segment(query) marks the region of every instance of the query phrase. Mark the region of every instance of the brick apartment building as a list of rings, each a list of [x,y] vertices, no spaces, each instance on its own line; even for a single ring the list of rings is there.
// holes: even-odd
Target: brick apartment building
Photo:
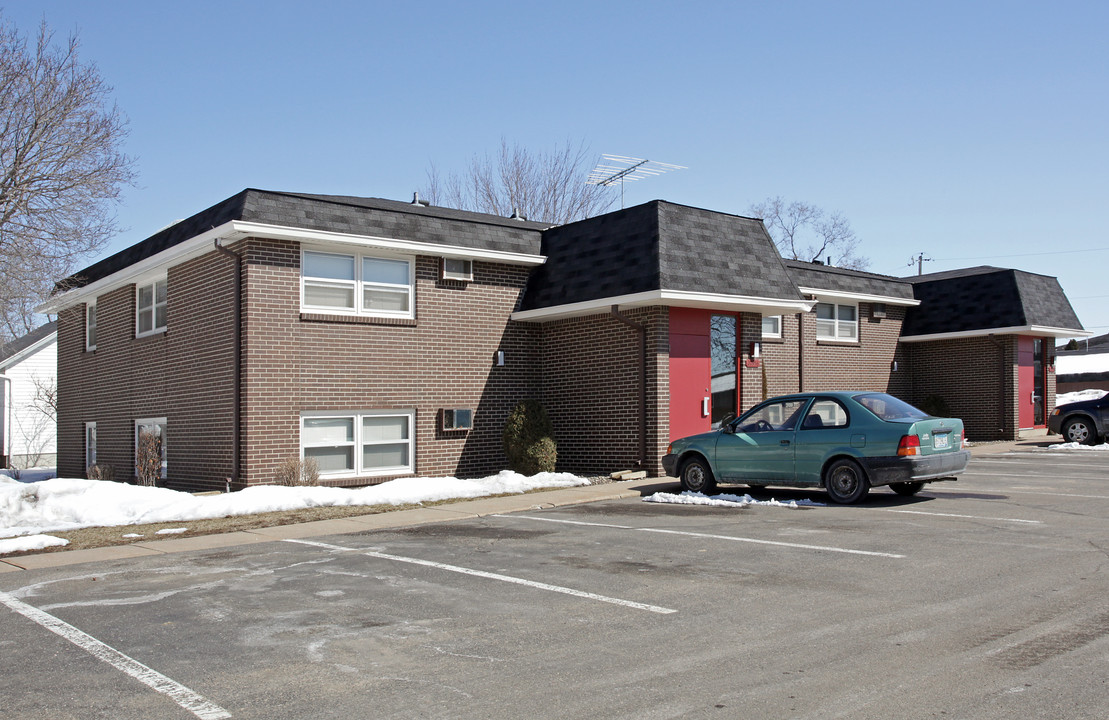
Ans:
[[[656,474],[669,439],[706,429],[729,412],[741,412],[768,396],[801,390],[883,389],[913,402],[945,405],[964,420],[971,439],[1007,438],[1041,425],[1054,397],[1053,338],[1085,334],[1055,278],[990,267],[904,279],[781,259],[761,221],[659,201],[560,226],[386,200],[247,190],[73,275],[44,309],[58,313],[59,475],[78,478],[93,462],[112,466],[121,480],[133,473],[139,430],[161,433],[165,484],[186,490],[269,483],[286,458],[316,457],[327,485],[363,485],[405,475],[481,476],[504,468],[501,432],[511,407],[524,398],[539,397],[552,417],[562,470],[587,473],[639,466]]]

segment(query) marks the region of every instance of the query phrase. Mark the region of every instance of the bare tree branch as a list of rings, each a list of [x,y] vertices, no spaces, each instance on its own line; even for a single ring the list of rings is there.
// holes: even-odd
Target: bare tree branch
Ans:
[[[80,61],[78,37],[70,36],[65,44],[55,46],[53,34],[44,21],[31,45],[11,23],[0,17],[0,336],[16,337],[34,328],[33,308],[44,300],[52,289],[52,280],[69,275],[77,265],[100,250],[117,229],[113,209],[123,186],[133,183],[133,161],[120,150],[127,133],[125,117],[110,100],[111,87],[106,84],[95,65]]]
[[[750,207],[749,213],[764,220],[767,229],[782,255],[790,259],[810,261],[825,261],[828,257],[835,266],[863,270],[869,266],[869,259],[856,254],[859,242],[846,217],[837,212],[829,214],[819,207],[797,201],[789,203],[779,196],[767,199]]]
[[[499,155],[494,159],[488,155],[472,157],[468,170],[460,176],[453,173],[444,178],[434,165],[428,171],[428,186],[420,193],[433,204],[505,216],[509,216],[515,211],[531,220],[556,224],[563,224],[602,213],[612,205],[616,196],[610,188],[584,184],[593,163],[583,143],[575,146],[571,141],[549,153],[534,153],[518,144],[510,144],[502,138]]]

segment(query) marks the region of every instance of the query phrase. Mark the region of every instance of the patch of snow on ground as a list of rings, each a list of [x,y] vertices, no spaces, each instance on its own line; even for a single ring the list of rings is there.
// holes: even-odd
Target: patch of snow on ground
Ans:
[[[795,509],[802,507],[823,507],[825,504],[805,499],[799,501],[795,500],[783,503],[773,499],[766,501],[757,500],[748,494],[741,496],[730,494],[723,494],[712,496],[708,496],[701,493],[683,492],[678,494],[660,492],[644,498],[644,502],[741,508],[745,508],[753,505],[757,506],[780,507]]]
[[[0,554],[23,552],[43,549],[47,547],[68,545],[69,541],[64,539],[42,534],[36,534],[19,537],[0,539]]]
[[[1109,451],[1109,443],[1104,443],[1097,445],[1087,445],[1074,442],[1056,444],[1048,446],[1047,450],[1066,450],[1089,451]]]
[[[0,538],[22,536],[82,528],[166,522],[173,523],[204,519],[326,506],[400,505],[454,499],[467,499],[499,494],[516,494],[542,488],[588,486],[589,480],[567,473],[540,473],[531,477],[504,470],[499,475],[473,480],[452,478],[405,478],[363,488],[255,486],[233,493],[208,496],[197,496],[164,488],[144,487],[115,482],[61,478],[31,483],[0,483]]]

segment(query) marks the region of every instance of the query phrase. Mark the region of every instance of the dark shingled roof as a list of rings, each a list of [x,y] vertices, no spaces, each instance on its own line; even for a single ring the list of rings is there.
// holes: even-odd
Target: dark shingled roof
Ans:
[[[548,262],[533,272],[522,306],[525,311],[655,290],[671,290],[791,300],[802,299],[764,227],[759,220],[684,206],[659,200],[550,229],[543,233],[542,253]]]
[[[921,300],[921,305],[909,311],[902,330],[902,336],[926,335],[1034,325],[1079,330],[1083,329],[1056,278],[1012,269],[982,266],[905,278],[913,287],[916,299]]]
[[[905,280],[895,277],[795,260],[783,260],[797,286],[824,290],[872,295],[904,299],[914,299],[913,286]]]
[[[51,321],[22,336],[0,346],[0,364],[53,333],[57,331],[57,321]]]
[[[523,221],[491,215],[382,199],[280,192],[246,189],[236,195],[167,228],[139,243],[88,267],[58,285],[66,289],[86,285],[232,220],[238,220],[280,226],[372,236],[511,253],[538,254],[540,246],[540,233],[548,224]]]

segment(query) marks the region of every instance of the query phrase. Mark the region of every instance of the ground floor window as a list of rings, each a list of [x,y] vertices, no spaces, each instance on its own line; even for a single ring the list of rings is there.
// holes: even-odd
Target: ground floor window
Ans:
[[[148,418],[135,420],[135,466],[140,477],[147,471],[162,479],[166,479],[168,469],[166,449],[167,441],[167,418]]]
[[[97,426],[96,422],[85,422],[85,465],[86,471],[96,465],[97,447]]]
[[[305,459],[312,458],[317,462],[321,476],[383,475],[414,473],[414,411],[365,411],[357,413],[314,413],[301,416],[301,441],[302,455]]]

